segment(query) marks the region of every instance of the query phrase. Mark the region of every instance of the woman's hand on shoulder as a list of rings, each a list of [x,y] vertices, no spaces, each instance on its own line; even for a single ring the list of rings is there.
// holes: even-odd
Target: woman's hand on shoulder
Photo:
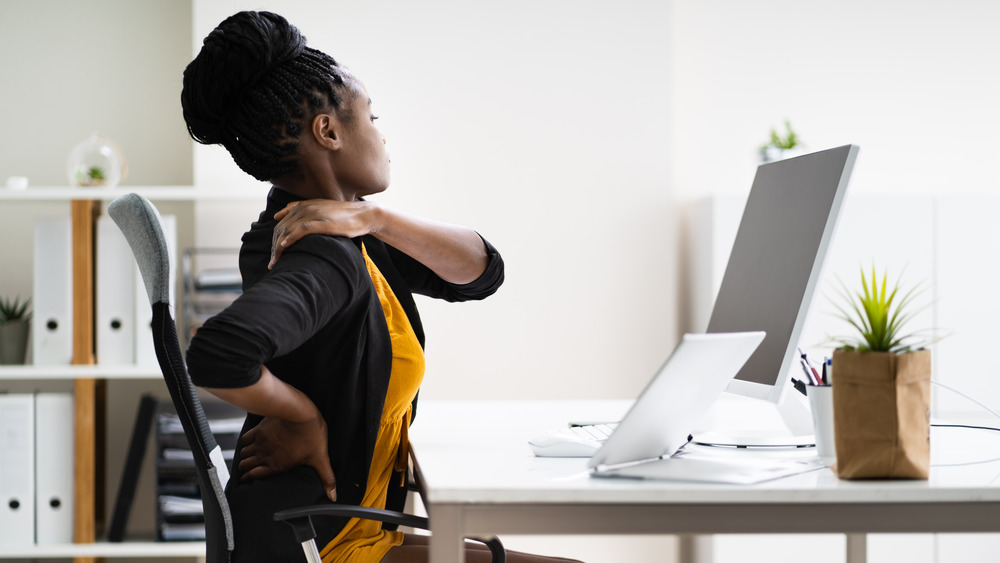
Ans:
[[[379,208],[370,202],[364,201],[356,201],[346,202],[322,199],[292,202],[273,217],[279,221],[273,233],[271,258],[268,268],[272,268],[280,257],[284,250],[305,236],[311,234],[320,234],[353,238],[377,231],[378,226]]]

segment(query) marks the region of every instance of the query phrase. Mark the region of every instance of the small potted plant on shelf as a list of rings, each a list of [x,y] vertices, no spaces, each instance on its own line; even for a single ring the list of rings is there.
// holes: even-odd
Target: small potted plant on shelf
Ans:
[[[928,478],[929,466],[931,355],[928,347],[936,338],[934,331],[904,332],[904,328],[924,307],[915,307],[915,299],[920,293],[920,285],[904,291],[898,281],[890,286],[885,273],[879,278],[873,265],[870,279],[861,268],[861,289],[851,291],[841,281],[841,295],[845,305],[836,305],[840,315],[856,332],[852,335],[832,338],[840,347],[834,351],[832,363],[833,373],[834,430],[836,445],[836,471],[841,478]]]
[[[24,364],[28,339],[31,315],[29,311],[30,298],[21,303],[19,298],[15,298],[12,302],[9,298],[0,298],[0,364]]]
[[[81,186],[101,186],[105,184],[106,178],[104,171],[100,166],[90,166],[84,171],[82,170],[77,173],[77,183]]]
[[[781,160],[796,155],[801,145],[797,134],[792,128],[789,121],[785,120],[785,133],[783,137],[776,129],[772,127],[769,142],[760,147],[760,153],[762,162],[766,163]]]

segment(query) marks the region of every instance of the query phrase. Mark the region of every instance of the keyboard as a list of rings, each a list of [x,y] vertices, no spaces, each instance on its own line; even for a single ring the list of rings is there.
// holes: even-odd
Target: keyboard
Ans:
[[[582,437],[602,442],[606,441],[614,431],[618,423],[601,423],[599,424],[580,424],[572,425],[568,428],[573,433]]]

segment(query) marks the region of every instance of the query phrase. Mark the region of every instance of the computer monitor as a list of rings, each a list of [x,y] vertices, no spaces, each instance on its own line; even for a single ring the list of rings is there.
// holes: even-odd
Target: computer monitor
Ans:
[[[766,331],[765,339],[726,389],[730,393],[780,403],[787,391],[786,384],[798,363],[798,340],[819,279],[823,262],[833,234],[859,147],[848,145],[765,164],[758,167],[706,332]]]

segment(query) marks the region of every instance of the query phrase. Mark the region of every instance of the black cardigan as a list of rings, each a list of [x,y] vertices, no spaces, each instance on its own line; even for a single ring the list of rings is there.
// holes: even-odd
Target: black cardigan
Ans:
[[[266,209],[243,237],[240,261],[244,292],[229,308],[207,321],[194,336],[186,356],[191,377],[200,387],[245,387],[259,380],[261,363],[267,366],[276,376],[305,393],[316,404],[328,424],[330,460],[337,480],[338,502],[359,505],[364,493],[391,369],[391,342],[382,309],[360,252],[361,241],[401,303],[422,346],[424,335],[412,292],[450,301],[480,300],[494,293],[503,281],[504,269],[501,255],[484,239],[489,256],[488,268],[478,280],[466,285],[450,284],[407,255],[369,235],[355,239],[314,235],[307,236],[285,250],[272,271],[267,271],[276,212],[297,198],[274,187],[268,197]],[[276,510],[327,501],[314,469],[303,467],[278,476],[245,484],[240,483],[238,446],[227,491],[233,513],[237,561],[274,561],[300,550],[288,532],[270,518]],[[331,518],[320,525],[318,543],[333,539],[347,521]],[[243,432],[258,424],[260,416],[249,414]],[[398,508],[398,491],[390,491],[391,507]]]

